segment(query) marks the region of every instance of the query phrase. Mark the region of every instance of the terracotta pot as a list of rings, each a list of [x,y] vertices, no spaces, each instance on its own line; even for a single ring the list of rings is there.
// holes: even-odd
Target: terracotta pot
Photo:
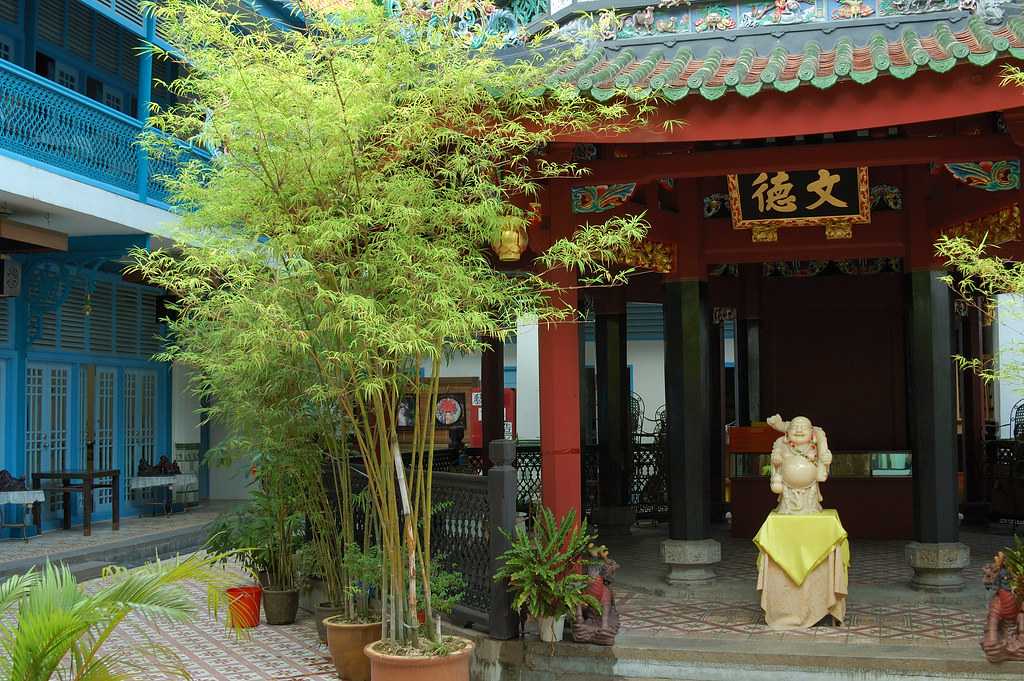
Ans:
[[[323,622],[326,629],[327,643],[335,668],[340,678],[346,681],[370,681],[370,662],[363,649],[368,645],[380,640],[382,626],[381,622],[366,624],[352,624],[332,621],[332,618],[326,618]]]
[[[465,648],[448,656],[430,657],[407,657],[382,654],[373,650],[375,643],[368,644],[364,650],[370,661],[371,669],[371,677],[373,681],[470,681],[470,669],[474,645],[470,640],[463,639],[466,643]]]
[[[287,625],[295,622],[299,603],[299,593],[297,589],[281,591],[263,589],[263,609],[267,625]]]
[[[317,626],[319,641],[324,644],[327,641],[326,628],[324,624],[324,619],[344,613],[344,608],[330,603],[326,603],[322,602],[317,604],[314,609],[314,615]]]

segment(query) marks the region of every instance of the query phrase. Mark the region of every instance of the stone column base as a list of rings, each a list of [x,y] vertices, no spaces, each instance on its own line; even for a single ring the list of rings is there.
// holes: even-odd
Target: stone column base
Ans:
[[[668,584],[678,586],[711,584],[717,575],[711,566],[721,561],[721,545],[714,539],[694,540],[670,540],[661,542],[661,560],[667,564],[669,568],[666,578]]]
[[[635,510],[629,506],[603,506],[594,510],[591,515],[591,519],[601,538],[612,536],[630,536],[631,528],[636,520]]]
[[[964,581],[961,573],[970,563],[970,551],[968,546],[960,542],[938,543],[915,542],[906,544],[905,553],[908,562],[915,572],[910,584],[911,588],[923,591],[938,592],[959,591],[964,588]]]

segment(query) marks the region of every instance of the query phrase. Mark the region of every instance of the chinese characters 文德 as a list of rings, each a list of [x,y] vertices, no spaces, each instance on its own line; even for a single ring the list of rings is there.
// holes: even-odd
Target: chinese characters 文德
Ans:
[[[790,180],[789,174],[780,170],[770,178],[767,173],[763,172],[757,175],[752,184],[754,189],[752,197],[757,202],[758,210],[763,213],[768,212],[792,213],[797,210],[797,198],[792,194],[794,186]],[[836,197],[833,192],[836,185],[841,179],[840,175],[831,173],[828,169],[818,169],[818,179],[808,183],[806,187],[807,191],[817,196],[816,200],[806,206],[806,210],[814,210],[827,203],[835,207],[844,208],[848,207],[848,203]]]

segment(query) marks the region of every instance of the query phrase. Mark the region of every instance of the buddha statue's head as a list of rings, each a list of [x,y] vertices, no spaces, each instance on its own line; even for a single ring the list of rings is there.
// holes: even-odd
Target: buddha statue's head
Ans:
[[[800,445],[810,443],[813,438],[813,427],[811,422],[807,417],[799,416],[792,419],[786,432],[787,437],[790,442]]]

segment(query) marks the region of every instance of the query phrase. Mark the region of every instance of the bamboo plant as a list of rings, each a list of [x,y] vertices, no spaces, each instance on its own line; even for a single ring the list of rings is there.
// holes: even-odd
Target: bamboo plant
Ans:
[[[546,323],[575,323],[580,317],[571,304],[576,286],[620,284],[630,272],[619,264],[647,229],[640,215],[580,225],[570,237],[551,240],[544,228],[542,182],[581,174],[578,166],[544,150],[560,136],[582,130],[622,131],[642,118],[648,107],[643,101],[593,102],[548,77],[560,62],[507,64],[496,56],[497,42],[458,34],[458,7],[434,3],[434,21],[412,8],[398,14],[368,0],[355,0],[332,7],[298,1],[305,28],[286,32],[223,1],[165,0],[146,9],[158,15],[173,53],[152,48],[160,59],[182,60],[185,75],[167,86],[181,103],[152,113],[150,126],[165,133],[143,138],[149,155],[177,158],[170,136],[217,150],[210,164],[192,162],[161,178],[182,215],[175,249],[136,253],[135,271],[178,298],[170,328],[175,340],[166,357],[195,366],[221,390],[250,393],[275,407],[265,419],[256,411],[248,421],[268,439],[275,429],[285,448],[307,405],[313,405],[318,439],[296,438],[329,453],[344,473],[349,455],[364,467],[380,546],[384,638],[397,650],[446,651],[432,602],[432,471],[441,367],[448,355],[482,352],[491,338],[503,343],[524,316]],[[493,246],[511,233],[534,242],[518,272],[497,267]],[[400,448],[396,413],[406,395],[416,403],[411,439]],[[416,613],[423,610],[428,626],[419,628]],[[341,542],[354,539],[346,525]]]

